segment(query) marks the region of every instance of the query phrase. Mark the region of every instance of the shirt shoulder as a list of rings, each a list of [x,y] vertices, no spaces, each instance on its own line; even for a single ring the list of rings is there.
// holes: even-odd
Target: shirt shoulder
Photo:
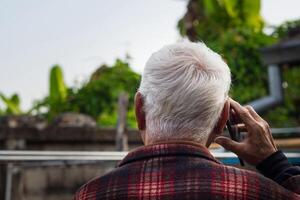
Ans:
[[[123,167],[119,167],[114,169],[110,172],[102,176],[97,176],[99,177],[94,178],[86,183],[78,189],[75,195],[74,200],[85,200],[90,199],[88,200],[97,199],[103,199],[103,197],[106,197],[106,199],[116,199],[110,197],[111,191],[113,191],[115,187],[116,189],[121,187],[121,183],[125,181],[119,181],[127,177],[121,174],[128,173],[128,169],[124,169]]]
[[[237,193],[243,194],[247,194],[248,199],[250,197],[254,199],[299,199],[298,195],[286,189],[280,185],[276,182],[266,177],[255,171],[237,168],[232,166],[221,165],[217,167],[219,171],[223,171],[224,173],[220,172],[222,178],[217,180],[225,187],[230,187],[233,183],[235,189],[236,188],[242,191]],[[229,186],[228,185],[226,179],[231,179]]]

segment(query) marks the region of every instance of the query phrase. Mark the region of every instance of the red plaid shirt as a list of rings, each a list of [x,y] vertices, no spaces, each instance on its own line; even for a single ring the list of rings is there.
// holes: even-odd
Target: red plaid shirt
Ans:
[[[118,199],[217,199],[221,200],[226,199],[248,199],[285,200],[300,199],[297,194],[287,190],[271,180],[257,173],[250,171],[224,165],[214,158],[206,148],[202,146],[188,143],[169,143],[167,144],[158,144],[141,147],[129,153],[120,163],[118,167],[111,172],[101,177],[95,179],[82,186],[75,196],[75,200]]]

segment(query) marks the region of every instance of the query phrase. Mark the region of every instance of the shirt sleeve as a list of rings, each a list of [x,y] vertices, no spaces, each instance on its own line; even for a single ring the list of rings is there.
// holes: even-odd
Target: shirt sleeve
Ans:
[[[296,193],[300,194],[300,167],[298,166],[294,166],[289,162],[287,158],[283,153],[282,151],[277,151],[268,157],[256,166],[257,170],[258,170],[265,176],[273,180],[287,189]]]

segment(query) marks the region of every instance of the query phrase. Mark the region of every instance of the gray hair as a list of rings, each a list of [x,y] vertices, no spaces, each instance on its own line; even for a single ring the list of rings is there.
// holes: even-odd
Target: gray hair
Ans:
[[[179,139],[187,139],[205,143],[209,134],[213,129],[220,115],[225,102],[228,96],[228,92],[230,88],[231,80],[230,71],[227,65],[222,59],[220,55],[212,51],[203,43],[182,42],[166,46],[151,55],[145,66],[139,90],[144,99],[144,107],[146,115],[146,130],[148,137],[151,141]]]

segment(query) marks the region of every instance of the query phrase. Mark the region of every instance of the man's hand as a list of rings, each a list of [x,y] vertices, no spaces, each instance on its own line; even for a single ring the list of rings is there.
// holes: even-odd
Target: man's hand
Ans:
[[[234,121],[235,127],[239,129],[247,132],[246,138],[243,141],[239,142],[234,141],[229,138],[221,136],[217,137],[214,141],[226,149],[235,153],[241,158],[251,165],[257,165],[266,158],[272,154],[277,151],[277,149],[270,131],[270,128],[267,122],[262,119],[254,110],[251,106],[247,106],[243,107],[237,102],[231,99],[230,100],[230,114]]]

